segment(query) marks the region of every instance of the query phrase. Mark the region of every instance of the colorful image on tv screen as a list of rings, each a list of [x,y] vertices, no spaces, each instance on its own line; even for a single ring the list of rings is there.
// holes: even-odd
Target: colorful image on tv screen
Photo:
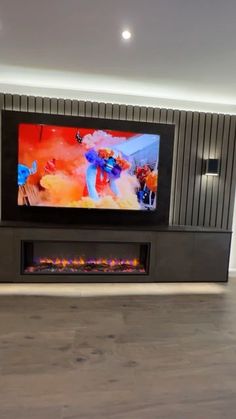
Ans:
[[[58,207],[125,210],[155,210],[157,203],[159,150],[160,136],[155,134],[150,134],[77,127],[67,127],[37,124],[20,124],[18,140],[18,205],[25,206]]]

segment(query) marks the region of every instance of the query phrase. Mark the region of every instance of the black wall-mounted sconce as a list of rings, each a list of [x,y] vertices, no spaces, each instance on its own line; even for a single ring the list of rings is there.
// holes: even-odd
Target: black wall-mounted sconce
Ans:
[[[215,159],[212,158],[205,160],[203,175],[204,174],[208,176],[219,176],[219,159]]]

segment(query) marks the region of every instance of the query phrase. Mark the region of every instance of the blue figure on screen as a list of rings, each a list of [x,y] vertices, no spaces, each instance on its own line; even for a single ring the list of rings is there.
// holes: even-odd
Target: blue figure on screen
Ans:
[[[35,160],[32,164],[31,168],[23,164],[18,164],[18,186],[24,186],[26,183],[29,176],[35,174],[37,171],[37,163]]]
[[[92,149],[85,153],[85,157],[90,164],[87,169],[86,176],[86,183],[89,195],[92,199],[96,201],[100,198],[96,186],[97,174],[100,173],[100,180],[104,182],[109,182],[110,188],[114,195],[118,196],[119,192],[116,183],[116,181],[120,176],[123,169],[127,169],[130,165],[125,160],[120,157],[114,157],[114,152],[110,149],[101,149],[97,151]]]

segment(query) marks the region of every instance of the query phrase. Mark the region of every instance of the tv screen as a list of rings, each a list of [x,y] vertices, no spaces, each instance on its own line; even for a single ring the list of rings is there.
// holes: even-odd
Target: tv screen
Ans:
[[[14,111],[2,111],[2,221],[20,221],[47,222],[58,224],[98,225],[106,227],[108,225],[167,225],[169,221],[172,164],[174,135],[174,125],[111,119]]]
[[[19,125],[18,138],[18,205],[52,207],[61,207],[99,209],[131,210],[152,211],[156,209],[157,199],[159,151],[160,135],[154,134],[119,131],[107,129],[85,128],[83,126],[71,127],[40,124],[23,124]]]

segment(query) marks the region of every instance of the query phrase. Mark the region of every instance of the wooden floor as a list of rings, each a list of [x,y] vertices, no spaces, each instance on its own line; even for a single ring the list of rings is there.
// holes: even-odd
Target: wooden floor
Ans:
[[[215,295],[137,296],[131,297],[75,298],[4,296],[0,299],[0,419],[167,419],[236,419],[236,280],[231,280],[227,293]]]

